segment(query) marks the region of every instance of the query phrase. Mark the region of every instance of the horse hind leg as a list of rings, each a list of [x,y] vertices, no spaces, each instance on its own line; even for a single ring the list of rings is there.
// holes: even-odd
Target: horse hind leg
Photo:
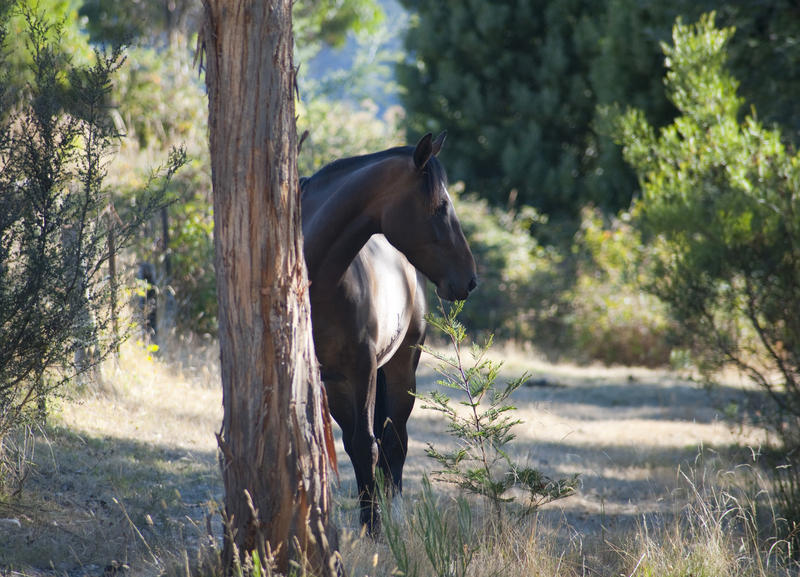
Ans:
[[[382,473],[384,488],[388,488],[392,480],[392,477],[387,465],[383,445],[385,429],[389,423],[389,419],[386,408],[386,379],[384,369],[378,368],[376,375],[376,397],[373,426],[374,431],[379,451],[378,465]]]
[[[386,373],[381,367],[377,372],[374,429],[379,451],[378,465],[381,472],[384,493],[388,496],[392,496],[400,489],[402,464],[397,470],[398,456],[398,449],[403,455],[403,435],[396,427],[393,417],[396,417],[390,407],[391,401],[388,395]]]
[[[343,429],[344,446],[353,466],[359,493],[360,522],[362,526],[366,525],[367,533],[373,537],[380,534],[380,515],[376,501],[375,469],[379,459],[379,450],[373,431],[376,380],[375,357],[371,356],[371,364],[364,358],[358,365],[366,365],[366,369],[357,371],[356,377],[348,380],[355,390],[354,404],[350,421],[353,425],[348,432]]]

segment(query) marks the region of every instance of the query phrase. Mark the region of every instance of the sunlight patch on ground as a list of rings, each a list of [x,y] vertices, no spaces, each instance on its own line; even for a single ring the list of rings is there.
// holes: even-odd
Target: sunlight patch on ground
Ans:
[[[219,430],[222,419],[221,387],[186,379],[183,375],[176,375],[158,360],[148,360],[146,352],[137,348],[135,344],[128,344],[122,352],[118,368],[109,362],[104,371],[104,381],[110,384],[108,390],[88,395],[78,400],[64,403],[56,415],[57,423],[76,431],[95,436],[123,439],[136,439],[142,442],[195,451],[216,452],[215,432]]]

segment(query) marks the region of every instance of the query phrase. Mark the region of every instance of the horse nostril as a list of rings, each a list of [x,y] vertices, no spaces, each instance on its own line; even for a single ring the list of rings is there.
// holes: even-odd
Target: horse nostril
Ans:
[[[475,275],[473,275],[469,283],[468,287],[468,291],[470,291],[474,290],[477,286],[477,279]]]

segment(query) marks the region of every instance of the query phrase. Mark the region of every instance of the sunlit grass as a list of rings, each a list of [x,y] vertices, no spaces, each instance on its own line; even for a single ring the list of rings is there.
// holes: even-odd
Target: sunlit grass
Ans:
[[[222,416],[221,387],[213,382],[218,369],[207,357],[208,353],[201,349],[194,357],[184,356],[181,363],[168,364],[153,356],[151,349],[130,341],[123,346],[117,361],[109,358],[102,370],[102,388],[88,392],[72,402],[63,403],[51,421],[75,432],[118,439],[134,439],[163,446],[208,452],[216,452],[216,443],[213,432],[218,430]]]

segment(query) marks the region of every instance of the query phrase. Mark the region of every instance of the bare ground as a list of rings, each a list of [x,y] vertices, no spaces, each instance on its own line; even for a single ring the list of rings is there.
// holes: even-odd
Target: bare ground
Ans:
[[[214,435],[221,421],[221,402],[214,346],[201,353],[183,353],[181,364],[168,366],[146,359],[146,354],[132,347],[124,353],[119,367],[105,371],[106,390],[60,403],[49,429],[37,432],[31,472],[20,495],[0,501],[0,575],[117,575],[123,567],[128,574],[145,575],[179,572],[181,567],[200,563],[194,557],[210,545],[208,532],[219,536],[218,515],[213,515],[222,494]],[[516,428],[515,454],[551,477],[581,474],[581,487],[576,495],[545,507],[541,520],[564,532],[564,539],[596,537],[602,533],[626,531],[643,519],[662,520],[680,507],[682,474],[709,460],[719,461],[722,468],[747,461],[764,437],[758,429],[730,424],[723,416],[747,406],[747,396],[738,386],[718,386],[711,390],[666,372],[621,368],[552,366],[515,351],[507,351],[505,376],[531,371],[530,385],[519,390],[513,400],[524,423]],[[419,492],[422,475],[435,467],[425,455],[426,444],[449,445],[445,424],[436,414],[416,408],[411,418],[409,454],[405,471],[406,495]],[[355,485],[349,461],[338,442],[341,483],[335,490],[339,522],[346,528],[355,528]],[[421,391],[434,386],[435,375],[430,358],[423,361],[418,376]]]

